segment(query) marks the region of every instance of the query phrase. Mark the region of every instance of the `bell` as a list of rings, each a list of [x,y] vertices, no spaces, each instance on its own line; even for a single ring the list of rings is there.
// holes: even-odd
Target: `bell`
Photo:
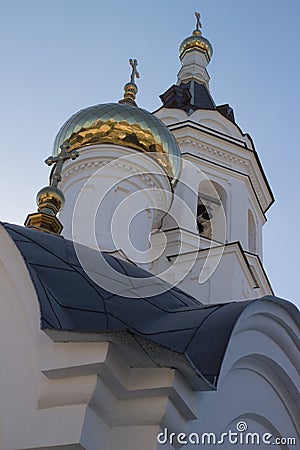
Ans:
[[[209,206],[208,204],[207,207],[205,209],[204,213],[202,214],[202,218],[207,221],[211,220],[213,216],[212,215],[212,210]]]

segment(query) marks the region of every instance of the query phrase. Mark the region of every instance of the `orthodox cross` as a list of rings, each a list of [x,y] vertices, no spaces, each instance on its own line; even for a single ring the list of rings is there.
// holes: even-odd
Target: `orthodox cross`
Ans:
[[[135,84],[135,77],[138,78],[140,77],[138,71],[137,72],[137,67],[138,63],[136,59],[129,59],[129,63],[132,68],[131,79],[131,83],[134,84]]]
[[[195,12],[196,22],[196,30],[199,30],[199,32],[201,27],[202,29],[202,25],[200,21],[200,14],[199,12]]]
[[[68,142],[64,142],[60,147],[61,151],[56,157],[51,156],[46,159],[45,163],[50,166],[54,164],[50,174],[50,180],[49,182],[50,186],[56,187],[61,180],[62,179],[61,174],[63,165],[66,161],[70,159],[75,160],[79,155],[78,151],[74,150],[70,152],[67,151],[70,149],[70,145]]]

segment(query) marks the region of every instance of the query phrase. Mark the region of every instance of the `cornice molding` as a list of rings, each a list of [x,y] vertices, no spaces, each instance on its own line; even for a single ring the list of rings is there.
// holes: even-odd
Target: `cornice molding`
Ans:
[[[200,150],[204,154],[215,157],[220,160],[227,162],[236,164],[243,169],[243,173],[246,173],[250,178],[254,189],[261,205],[263,211],[267,210],[270,204],[270,202],[261,187],[261,185],[251,160],[244,157],[238,157],[233,153],[227,150],[215,148],[206,144],[204,144],[199,140],[195,138],[185,138],[178,138],[177,141],[181,148],[188,145],[196,148]],[[251,154],[249,151],[249,157]]]
[[[119,159],[114,160],[110,159],[99,160],[99,158],[95,159],[91,159],[84,161],[79,161],[75,163],[70,163],[65,165],[65,169],[62,173],[62,180],[61,187],[63,191],[66,186],[66,181],[71,178],[75,175],[81,172],[95,168],[97,170],[104,166],[108,164],[113,167],[119,169],[124,170],[129,173],[133,175],[141,181],[147,188],[155,190],[155,195],[159,202],[159,206],[162,207],[164,203],[162,196],[162,191],[164,188],[161,183],[155,183],[153,175],[151,172],[147,173],[140,173],[140,169],[135,169],[132,165],[121,162]]]

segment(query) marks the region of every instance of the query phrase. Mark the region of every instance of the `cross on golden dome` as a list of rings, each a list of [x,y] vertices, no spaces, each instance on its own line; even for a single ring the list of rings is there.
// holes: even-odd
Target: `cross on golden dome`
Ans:
[[[65,201],[63,192],[57,187],[62,178],[61,175],[63,164],[70,159],[75,160],[79,155],[77,150],[70,151],[70,145],[68,142],[64,142],[60,147],[60,151],[58,155],[49,157],[44,161],[49,166],[54,165],[50,174],[49,185],[40,190],[37,195],[37,201],[38,211],[28,215],[25,222],[25,226],[29,228],[34,228],[46,232],[59,235],[61,232],[63,227],[59,220],[56,216],[63,206]]]
[[[140,76],[137,70],[137,67],[138,63],[136,59],[129,59],[129,63],[132,69],[131,73],[130,82],[125,85],[124,88],[124,96],[122,100],[119,100],[119,103],[124,104],[128,104],[132,106],[137,106],[135,100],[136,95],[138,91],[138,87],[135,83],[135,78],[139,78]]]
[[[200,21],[200,17],[201,17],[199,12],[195,12],[196,22],[196,30],[200,31],[200,28],[202,28],[202,25]]]
[[[137,70],[137,66],[138,64],[137,59],[129,59],[129,63],[132,68],[131,79],[131,83],[135,83],[135,77],[138,78],[140,78],[140,76]]]
[[[66,161],[70,159],[75,160],[79,155],[78,151],[74,150],[70,152],[67,151],[70,149],[70,145],[68,142],[64,142],[60,147],[60,153],[56,156],[49,156],[45,161],[46,164],[50,166],[54,164],[54,166],[50,174],[50,180],[49,182],[50,186],[56,187],[61,180],[61,173],[63,165]]]

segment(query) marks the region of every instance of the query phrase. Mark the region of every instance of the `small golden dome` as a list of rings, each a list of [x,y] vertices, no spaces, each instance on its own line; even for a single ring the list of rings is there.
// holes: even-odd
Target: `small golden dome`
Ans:
[[[211,43],[207,39],[202,36],[202,32],[199,29],[203,27],[200,21],[200,13],[195,11],[196,23],[196,28],[193,32],[192,36],[190,36],[184,40],[181,44],[179,50],[179,55],[181,60],[185,52],[192,49],[201,51],[207,54],[209,61],[211,58],[213,53],[213,49]]]
[[[50,185],[43,188],[39,191],[37,195],[36,200],[39,210],[44,212],[50,215],[56,216],[57,213],[64,207],[65,199],[62,191],[56,187]]]
[[[54,142],[53,155],[56,156],[60,153],[60,146],[67,141],[70,146],[70,151],[98,144],[113,144],[138,150],[147,153],[151,153],[164,169],[173,185],[176,183],[181,167],[180,150],[176,141],[172,134],[162,121],[147,111],[138,107],[129,105],[124,103],[108,103],[89,107],[81,110],[68,119],[58,133]]]
[[[185,52],[192,49],[197,50],[204,52],[208,55],[209,61],[211,58],[213,53],[213,49],[211,44],[210,43],[207,39],[203,37],[201,31],[196,29],[195,31],[194,29],[193,35],[185,39],[184,40],[181,44],[179,50],[179,54],[180,58],[182,58]]]

